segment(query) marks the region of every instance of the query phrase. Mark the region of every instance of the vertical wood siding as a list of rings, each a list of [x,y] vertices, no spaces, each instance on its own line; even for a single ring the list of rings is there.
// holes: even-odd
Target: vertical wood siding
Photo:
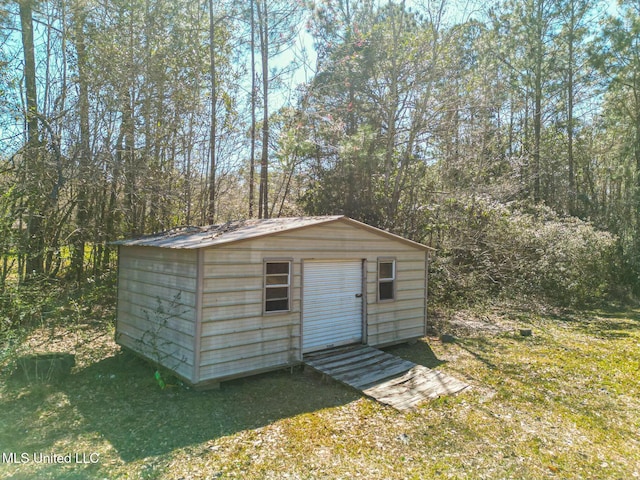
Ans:
[[[297,363],[302,359],[300,340],[301,330],[302,260],[366,260],[366,300],[364,316],[367,320],[366,342],[371,345],[383,345],[423,336],[425,332],[425,252],[411,246],[344,223],[334,222],[208,249],[204,251],[202,314],[202,332],[200,358],[200,381],[221,379]],[[265,258],[292,258],[291,308],[289,312],[263,314],[263,262]],[[394,257],[396,261],[396,301],[377,304],[377,257]]]
[[[116,342],[177,373],[188,381],[192,381],[194,357],[194,344],[196,309],[196,251],[163,249],[154,247],[121,246],[119,260]]]

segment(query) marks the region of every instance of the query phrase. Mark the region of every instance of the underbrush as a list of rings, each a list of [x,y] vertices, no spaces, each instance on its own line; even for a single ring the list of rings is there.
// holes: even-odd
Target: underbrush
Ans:
[[[74,342],[81,343],[88,326],[96,324],[112,325],[114,320],[115,290],[115,273],[107,273],[97,280],[91,279],[81,284],[48,278],[35,279],[27,284],[20,285],[8,283],[0,296],[0,368],[5,368],[11,365],[10,360],[21,354],[30,350],[47,350],[61,336],[67,336],[73,331],[72,338]],[[38,342],[26,341],[34,332],[38,332]]]
[[[458,307],[497,298],[556,305],[582,309],[597,306],[624,292],[624,285],[619,284],[625,266],[617,252],[617,239],[607,232],[599,231],[591,224],[574,217],[561,217],[546,207],[521,204],[506,205],[484,198],[473,197],[449,200],[439,207],[437,214],[441,226],[437,235],[438,251],[433,260],[430,273],[432,297],[441,305]]]

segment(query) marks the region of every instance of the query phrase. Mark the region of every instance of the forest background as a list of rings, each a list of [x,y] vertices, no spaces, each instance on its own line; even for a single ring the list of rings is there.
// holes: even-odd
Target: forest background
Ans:
[[[210,0],[0,0],[0,318],[4,332],[26,326],[53,292],[113,279],[115,256],[110,241],[169,229],[180,225],[221,223],[236,219],[302,215],[343,214],[437,248],[431,268],[431,297],[435,304],[452,306],[494,299],[531,299],[564,306],[587,307],[610,299],[632,300],[640,287],[640,9],[639,1],[533,0],[487,2],[477,7],[450,0],[398,1],[346,0],[289,1],[281,0],[214,1]]]

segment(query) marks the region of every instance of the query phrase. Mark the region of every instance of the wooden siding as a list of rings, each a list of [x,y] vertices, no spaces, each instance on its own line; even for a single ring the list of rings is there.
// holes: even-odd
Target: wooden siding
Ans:
[[[343,223],[336,222],[234,243],[204,250],[201,344],[199,380],[203,382],[246,374],[300,362],[302,358],[300,341],[301,327],[302,292],[301,277],[303,260],[366,260],[366,302],[364,316],[367,320],[366,342],[371,345],[388,344],[424,335],[425,323],[425,254],[423,250],[378,234]],[[263,260],[292,258],[291,297],[291,311],[284,313],[263,313]],[[396,300],[377,304],[377,257],[392,257],[396,259]]]
[[[129,247],[121,246],[119,258],[117,321],[116,328],[116,342],[165,367],[174,371],[186,380],[192,381],[194,368],[194,345],[196,309],[196,264],[197,252],[162,249],[153,247]]]

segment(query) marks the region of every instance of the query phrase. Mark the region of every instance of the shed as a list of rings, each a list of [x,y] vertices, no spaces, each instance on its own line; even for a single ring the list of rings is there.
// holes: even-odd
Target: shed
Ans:
[[[321,216],[238,221],[215,226],[181,228],[160,234],[117,242],[119,255],[116,338],[118,344],[170,370],[191,385],[203,387],[225,380],[299,364],[305,354],[341,345],[360,343],[372,346],[385,346],[423,337],[426,329],[429,247],[343,216]]]

